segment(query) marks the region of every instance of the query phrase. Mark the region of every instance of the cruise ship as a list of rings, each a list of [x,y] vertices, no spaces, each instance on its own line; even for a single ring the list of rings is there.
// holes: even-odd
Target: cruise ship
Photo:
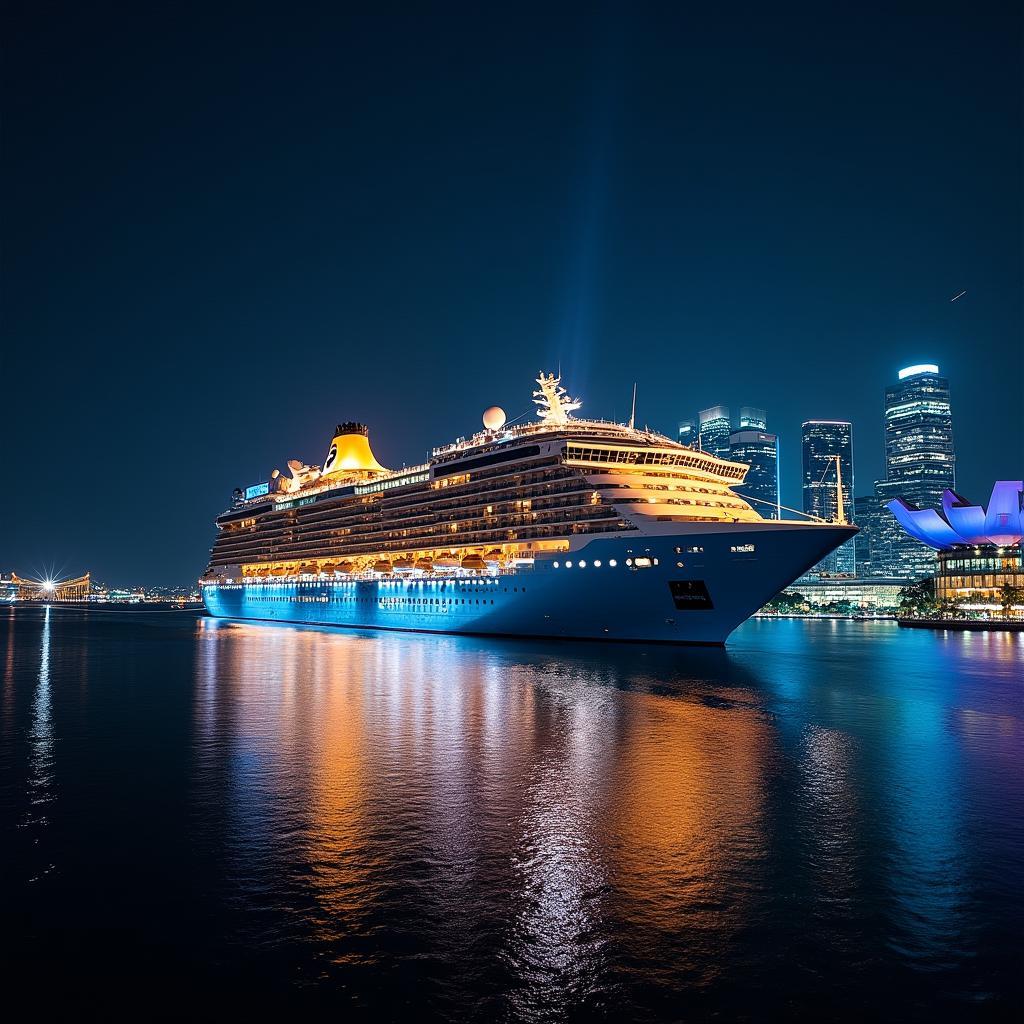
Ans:
[[[217,534],[200,588],[207,611],[217,617],[367,629],[526,637],[722,645],[733,630],[787,585],[857,532],[850,524],[769,520],[732,489],[743,482],[747,467],[628,424],[576,417],[581,401],[570,398],[557,375],[540,373],[533,393],[538,418],[511,426],[497,406],[485,411],[482,431],[436,449],[427,463],[390,471],[376,461],[365,425],[349,422],[337,426],[322,467],[289,461],[287,475],[275,469],[269,480],[234,492],[230,507],[216,519]]]

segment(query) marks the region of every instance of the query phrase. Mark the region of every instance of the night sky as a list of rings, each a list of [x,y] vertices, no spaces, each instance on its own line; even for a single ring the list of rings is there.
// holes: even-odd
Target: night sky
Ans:
[[[369,16],[279,4],[274,17],[260,5],[134,8],[36,3],[5,6],[2,111],[2,450],[6,484],[0,517],[0,572],[84,571],[110,583],[187,583],[200,574],[229,493],[295,458],[321,463],[337,420],[366,421],[378,459],[391,467],[424,460],[429,448],[477,429],[482,409],[497,402],[513,417],[529,409],[533,376],[558,366],[588,415],[627,418],[631,384],[638,382],[638,419],[673,435],[677,421],[711,404],[763,406],[782,440],[783,502],[799,505],[799,423],[811,417],[853,420],[857,495],[882,474],[882,389],[908,363],[937,362],[951,380],[960,490],[984,502],[994,478],[1022,476],[1022,23],[1012,4],[961,4],[955,13],[912,15],[848,4],[712,14],[691,5],[428,5]]]

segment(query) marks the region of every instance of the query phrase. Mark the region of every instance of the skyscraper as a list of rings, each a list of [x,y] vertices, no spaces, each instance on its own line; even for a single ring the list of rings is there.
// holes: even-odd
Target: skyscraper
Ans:
[[[781,519],[779,504],[779,448],[777,436],[762,429],[740,429],[730,435],[730,460],[747,463],[750,467],[742,484],[732,487],[735,492],[751,499],[754,508],[763,517],[769,519]],[[764,423],[764,413],[760,412],[761,420]]]
[[[747,407],[745,406],[740,408],[740,415],[738,425],[739,430],[754,430],[767,431],[767,422],[765,410],[753,407]]]
[[[814,420],[803,423],[802,430],[803,511],[825,521],[836,521],[840,518],[835,457],[839,456],[842,482],[843,519],[854,521],[853,484],[853,457],[852,424],[846,421]],[[853,574],[856,570],[855,540],[851,539],[813,568],[810,574]]]
[[[729,459],[729,439],[732,431],[729,408],[722,406],[717,406],[699,411],[698,415],[700,444],[702,449],[722,458]]]
[[[689,446],[696,446],[698,433],[696,423],[692,418],[679,422],[678,433],[678,441],[682,444]]]
[[[898,482],[902,488],[900,496],[920,507],[940,507],[944,489],[955,489],[955,466],[949,384],[948,379],[940,377],[936,365],[927,364],[908,367],[898,372],[899,383],[885,389],[885,405],[886,483]]]
[[[940,507],[944,488],[955,489],[955,464],[949,384],[948,379],[940,376],[938,366],[933,364],[919,364],[900,370],[897,384],[886,387],[884,416],[885,436],[886,478],[875,485],[879,507],[895,497],[901,497],[921,508]],[[891,574],[911,578],[918,578],[934,574],[936,565],[934,551],[905,534],[885,519],[879,529],[886,537]]]

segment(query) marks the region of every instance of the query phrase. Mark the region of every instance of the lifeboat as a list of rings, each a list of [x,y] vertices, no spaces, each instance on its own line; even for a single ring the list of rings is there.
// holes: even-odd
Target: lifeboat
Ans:
[[[323,564],[320,568],[321,573],[327,574],[331,574],[335,572],[338,567],[333,563],[328,562]]]
[[[436,568],[459,568],[461,564],[460,558],[454,553],[451,552],[440,555],[433,563]]]
[[[393,570],[393,566],[391,561],[387,559],[379,559],[373,563],[373,571],[380,573],[391,573]]]
[[[267,577],[270,573],[270,569],[266,567],[261,568],[257,569],[255,575],[261,578]]]
[[[488,552],[485,558],[488,563],[492,565],[498,565],[502,557],[501,549],[496,548]]]
[[[286,568],[278,566],[270,569],[270,575],[277,577],[280,577],[286,575],[288,570]]]
[[[413,559],[408,557],[400,557],[393,564],[394,571],[410,571],[415,567],[415,563]]]
[[[481,555],[477,554],[468,554],[461,561],[461,566],[463,569],[476,570],[483,570],[487,568],[487,563]]]
[[[344,560],[337,564],[337,571],[343,573],[350,573],[354,571],[354,563],[348,560]]]
[[[432,571],[434,566],[433,560],[429,557],[421,557],[416,560],[415,565],[415,569],[423,571]]]

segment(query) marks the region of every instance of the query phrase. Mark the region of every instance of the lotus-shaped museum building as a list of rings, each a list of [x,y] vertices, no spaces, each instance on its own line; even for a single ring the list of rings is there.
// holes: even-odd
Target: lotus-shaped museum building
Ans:
[[[973,504],[952,490],[946,489],[943,494],[941,512],[934,509],[920,509],[899,497],[886,505],[906,532],[923,543],[939,551],[947,551],[959,546],[994,545],[998,547],[1008,547],[1019,543],[1024,535],[1024,512],[1022,508],[1023,481],[996,481],[987,508]]]

